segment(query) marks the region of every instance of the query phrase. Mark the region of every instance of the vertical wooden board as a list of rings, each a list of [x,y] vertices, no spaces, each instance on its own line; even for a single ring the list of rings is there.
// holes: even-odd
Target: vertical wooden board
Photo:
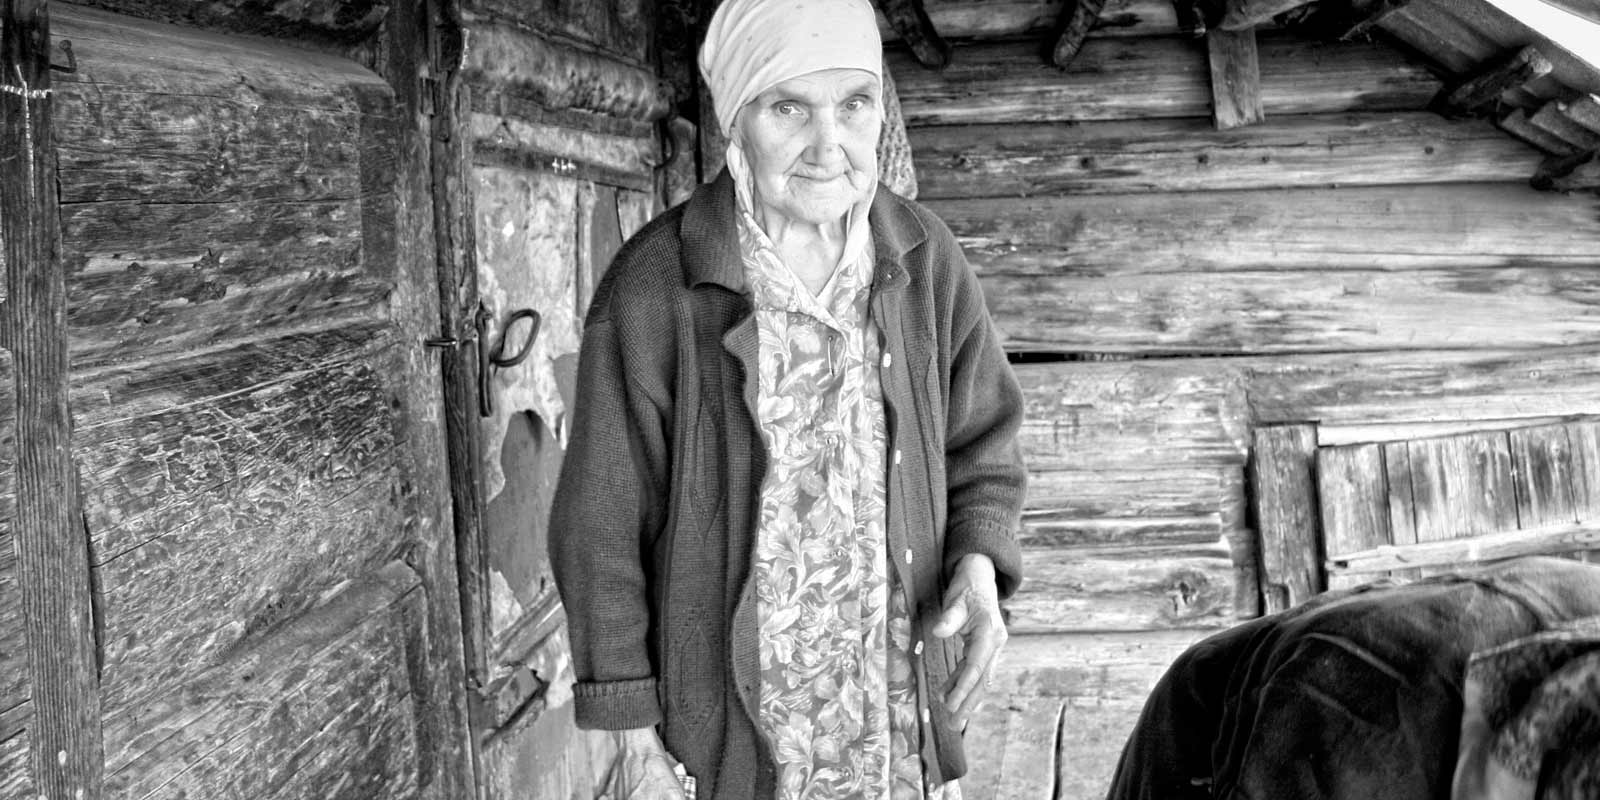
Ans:
[[[1600,422],[1584,421],[1571,424],[1568,428],[1569,442],[1571,446],[1574,479],[1573,488],[1574,512],[1579,522],[1591,522],[1600,520]]]
[[[1274,613],[1299,604],[1322,589],[1321,544],[1318,534],[1317,497],[1315,475],[1316,429],[1310,425],[1259,426],[1255,431],[1251,466],[1256,523],[1259,534],[1262,576],[1260,580],[1265,613]]]
[[[1060,698],[1039,696],[1031,698],[1021,698],[1008,708],[1006,742],[1001,765],[998,789],[994,796],[998,800],[1034,800],[1051,797],[1055,786],[1059,734],[1063,716],[1063,703]]]
[[[1512,463],[1508,438],[1503,431],[1410,442],[1409,447],[1418,542],[1435,541],[1517,529],[1516,495],[1511,476]]]
[[[16,412],[13,364],[11,353],[0,348],[0,740],[14,734],[5,723],[9,715],[23,706],[30,696],[21,599],[16,581],[17,571],[14,531],[16,508],[16,443],[15,434]]]
[[[1382,445],[1383,463],[1388,491],[1388,516],[1391,542],[1396,545],[1416,544],[1417,540],[1414,497],[1412,492],[1409,453],[1406,442],[1389,442]],[[1418,570],[1401,570],[1391,574],[1406,579],[1414,579],[1420,577]]]
[[[1317,453],[1317,479],[1325,552],[1328,558],[1392,543],[1389,529],[1387,484],[1381,445],[1359,445],[1348,447],[1319,449]]]
[[[1508,432],[1513,467],[1512,476],[1516,500],[1518,528],[1525,528],[1574,523],[1578,520],[1574,498],[1575,483],[1583,479],[1573,471],[1573,450],[1565,424],[1530,428],[1513,429]]]
[[[1254,29],[1247,28],[1239,31],[1211,30],[1206,35],[1212,94],[1212,115],[1214,127],[1219,130],[1226,130],[1260,122],[1266,118],[1262,107],[1259,61]]]

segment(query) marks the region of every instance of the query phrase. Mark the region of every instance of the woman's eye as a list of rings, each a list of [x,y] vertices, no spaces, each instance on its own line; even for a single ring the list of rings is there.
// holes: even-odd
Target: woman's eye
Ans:
[[[801,111],[799,104],[787,101],[776,103],[775,109],[779,115],[790,116],[799,114]]]

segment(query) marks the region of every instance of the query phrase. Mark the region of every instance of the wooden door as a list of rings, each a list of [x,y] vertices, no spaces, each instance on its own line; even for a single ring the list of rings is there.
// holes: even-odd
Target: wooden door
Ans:
[[[568,5],[480,0],[462,5],[456,17],[469,46],[459,72],[446,80],[442,125],[454,149],[445,160],[461,169],[463,192],[449,197],[448,219],[463,221],[446,278],[445,317],[462,343],[446,372],[451,411],[452,467],[461,540],[462,610],[481,798],[592,798],[600,793],[613,753],[609,736],[579,732],[573,723],[570,654],[562,611],[546,555],[548,513],[564,449],[568,410],[583,400],[572,393],[583,317],[596,281],[621,242],[659,210],[656,170],[661,159],[655,123],[666,111],[650,58],[647,5],[635,0]],[[528,344],[530,312],[538,317],[537,336]]]
[[[404,54],[366,65],[341,53],[340,37],[376,35],[381,13],[363,31],[319,32],[314,18],[277,40],[161,23],[63,3],[24,17],[7,2],[6,35],[48,19],[51,89],[38,93],[30,135],[51,148],[29,168],[48,171],[56,202],[8,200],[0,215],[34,220],[56,243],[7,265],[11,286],[54,301],[54,316],[7,301],[8,348],[17,368],[0,384],[19,390],[5,426],[16,502],[5,504],[0,557],[0,797],[458,798],[471,792],[454,551],[434,355],[423,342],[438,330],[426,158]],[[39,453],[65,457],[46,501],[66,518],[49,537],[37,518]],[[42,418],[38,386],[55,385],[71,418]],[[130,13],[181,17],[183,4],[127,3]],[[371,66],[406,76],[399,92]],[[397,4],[389,35],[409,23]],[[6,48],[7,74],[20,51]]]

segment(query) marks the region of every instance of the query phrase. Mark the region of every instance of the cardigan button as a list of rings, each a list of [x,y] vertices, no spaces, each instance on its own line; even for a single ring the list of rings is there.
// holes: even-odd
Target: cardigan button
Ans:
[[[902,461],[902,450],[896,449],[893,455],[893,460],[895,465],[900,465]]]
[[[914,655],[920,656],[923,652],[924,648],[924,643],[920,640],[916,642],[913,651]]]
[[[906,565],[911,565],[913,561],[914,555],[913,550],[908,548],[905,552],[904,558]]]
[[[882,367],[885,369],[889,369],[892,365],[893,360],[892,353],[884,352],[882,360]]]
[[[921,711],[921,719],[924,724],[931,722],[931,716],[929,708],[924,707]]]

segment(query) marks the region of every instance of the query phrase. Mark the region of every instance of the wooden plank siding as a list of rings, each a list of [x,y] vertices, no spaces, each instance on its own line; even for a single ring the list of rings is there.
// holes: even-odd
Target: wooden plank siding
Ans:
[[[1600,332],[1594,269],[1600,246],[1600,205],[1591,193],[1537,192],[1528,185],[1546,154],[1483,119],[1447,119],[1429,107],[1436,95],[1524,42],[1497,41],[1449,3],[1415,0],[1376,23],[1418,49],[1378,38],[1322,43],[1270,26],[1255,28],[1262,122],[1216,131],[1207,46],[1169,4],[1127,3],[1126,27],[1097,26],[1065,71],[1047,65],[1042,54],[1061,7],[1037,1],[995,4],[929,0],[929,14],[956,43],[948,69],[918,69],[904,52],[890,55],[917,169],[920,198],[955,234],[978,273],[1005,347],[1015,354],[1026,405],[1022,442],[1031,477],[1021,533],[1028,579],[1006,607],[1018,640],[1063,643],[1050,656],[1065,659],[1067,638],[1099,634],[1129,643],[1156,630],[1189,637],[1257,613],[1267,590],[1274,610],[1321,588],[1321,563],[1277,563],[1276,587],[1260,582],[1262,495],[1273,482],[1247,472],[1261,425],[1297,426],[1300,507],[1280,507],[1283,527],[1303,526],[1322,514],[1311,453],[1323,437],[1358,443],[1523,426],[1600,413]],[[996,762],[974,773],[974,797],[1000,797],[1015,725],[1037,739],[1062,708],[1056,798],[1100,797],[1143,693],[1120,708],[1074,714],[1071,701],[1036,708],[1020,695],[973,723]],[[1529,126],[1568,142],[1582,137],[1572,110],[1539,111],[1556,97],[1537,81],[1501,97],[1527,113]],[[1352,479],[1370,480],[1372,469],[1402,497],[1425,465],[1394,445],[1348,468]],[[1404,542],[1428,536],[1428,521],[1384,506],[1368,507],[1369,536]],[[1513,485],[1506,497],[1564,518],[1563,500]],[[1114,675],[1121,663],[1099,650],[1086,657]]]

